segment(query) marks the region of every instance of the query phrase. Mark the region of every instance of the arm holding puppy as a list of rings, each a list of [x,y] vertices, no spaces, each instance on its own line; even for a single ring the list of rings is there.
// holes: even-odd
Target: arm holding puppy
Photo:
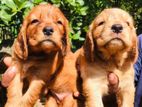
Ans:
[[[8,87],[10,83],[14,77],[17,71],[17,68],[14,66],[10,66],[11,64],[11,57],[6,57],[4,58],[4,62],[8,67],[8,68],[4,74],[3,73],[2,80],[2,84],[4,87]],[[118,87],[118,79],[117,75],[113,74],[115,73],[110,73],[108,76],[109,86],[108,86],[110,89],[111,90],[114,92],[116,92]]]

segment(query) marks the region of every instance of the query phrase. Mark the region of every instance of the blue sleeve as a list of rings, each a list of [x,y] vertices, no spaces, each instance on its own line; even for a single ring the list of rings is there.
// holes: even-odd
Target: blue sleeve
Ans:
[[[135,70],[135,75],[136,89],[135,96],[134,107],[141,107],[140,104],[142,96],[142,34],[138,36],[138,50],[139,52],[137,61],[134,66]]]
[[[134,63],[135,75],[135,80],[136,84],[139,80],[139,78],[141,73],[142,67],[142,34],[138,36],[138,52],[139,50],[138,58],[135,64]]]
[[[141,107],[140,104],[142,100],[141,101],[142,97],[142,75],[141,73],[137,86],[136,87],[135,96],[134,107]]]

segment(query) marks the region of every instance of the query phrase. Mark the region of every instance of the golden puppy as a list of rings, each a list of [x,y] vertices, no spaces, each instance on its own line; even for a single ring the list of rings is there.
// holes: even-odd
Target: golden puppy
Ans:
[[[73,54],[70,49],[69,38],[68,33],[69,35],[68,21],[60,10],[56,7],[52,5],[48,4],[40,4],[32,9],[28,16],[25,19],[22,26],[19,34],[13,45],[13,62],[12,64],[17,66],[18,71],[15,77],[11,83],[8,88],[8,99],[5,107],[33,107],[42,92],[43,88],[47,88],[47,96],[46,107],[55,107],[59,106],[68,107],[76,107],[77,105],[76,101],[73,97],[73,95],[77,90],[76,82],[77,80],[77,73],[75,67],[75,61],[76,57]]]
[[[103,107],[102,98],[103,96],[108,95],[108,83],[107,78],[108,74],[112,72],[118,75],[119,81],[119,89],[117,93],[116,92],[118,107],[133,107],[134,97],[134,72],[133,63],[135,62],[137,55],[137,39],[135,29],[133,23],[132,17],[126,12],[120,9],[116,8],[112,8],[110,9],[106,9],[99,14],[94,20],[90,26],[86,39],[86,40],[83,46],[80,50],[80,54],[78,59],[78,63],[80,63],[80,70],[81,76],[83,80],[83,90],[86,97],[86,107]]]

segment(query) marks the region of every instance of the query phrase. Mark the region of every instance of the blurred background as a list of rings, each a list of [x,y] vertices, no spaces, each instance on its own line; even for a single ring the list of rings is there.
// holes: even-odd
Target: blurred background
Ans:
[[[63,12],[69,21],[71,30],[70,34],[70,38],[72,45],[72,50],[74,51],[82,46],[83,42],[84,42],[86,33],[89,25],[96,15],[105,8],[116,7],[122,8],[123,9],[129,12],[133,17],[135,22],[135,26],[137,30],[137,34],[138,34],[142,33],[142,0],[0,0],[0,51],[8,51],[12,44],[14,39],[17,35],[19,31],[22,22],[24,18],[32,7],[39,4],[40,3],[51,3],[59,7]]]

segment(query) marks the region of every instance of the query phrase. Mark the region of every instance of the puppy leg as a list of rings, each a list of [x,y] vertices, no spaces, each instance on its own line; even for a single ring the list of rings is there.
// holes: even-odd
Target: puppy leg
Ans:
[[[31,81],[28,89],[26,93],[24,94],[19,103],[19,106],[17,107],[21,106],[19,107],[33,107],[36,102],[38,99],[40,95],[42,89],[44,85],[45,84],[43,80],[39,79],[38,79],[35,77],[33,77]]]
[[[61,107],[79,107],[77,105],[77,101],[74,99],[72,94],[69,95],[63,99],[63,104],[62,102],[63,106]]]
[[[49,96],[46,101],[45,106],[46,107],[58,107],[57,103],[55,99],[56,98],[54,98],[50,96]]]
[[[14,78],[11,82],[9,86],[7,91],[9,91],[7,93],[8,99],[6,104],[5,107],[17,107],[15,105],[19,100],[19,98],[20,100],[22,96],[22,92],[23,82],[21,80],[20,73],[17,73]]]
[[[90,80],[86,81],[83,83],[83,90],[86,97],[86,100],[85,107],[104,107],[103,104],[102,99],[102,95],[101,88],[100,84],[94,84],[93,81],[88,81]]]
[[[129,86],[131,85],[127,85],[127,87],[120,89],[120,90],[117,94],[116,96],[117,98],[118,107],[134,107],[134,92],[135,90],[133,85]]]

